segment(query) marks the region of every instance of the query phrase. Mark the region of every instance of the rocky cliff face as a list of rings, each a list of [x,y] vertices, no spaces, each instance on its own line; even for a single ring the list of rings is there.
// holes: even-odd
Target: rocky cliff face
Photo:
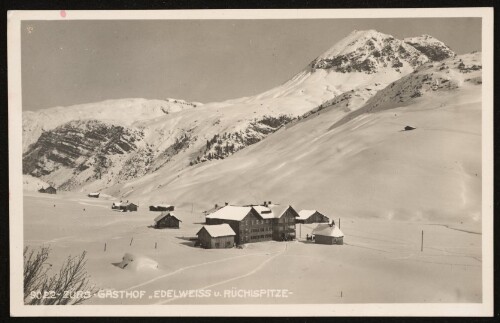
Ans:
[[[412,46],[427,56],[430,60],[435,61],[441,61],[448,58],[456,56],[456,54],[446,45],[444,43],[429,35],[421,35],[423,36],[408,38],[404,39],[404,42]]]
[[[75,120],[62,125],[52,130],[43,132],[35,144],[31,145],[23,157],[23,173],[37,177],[48,178],[52,175],[64,169],[71,169],[73,174],[78,174],[91,169],[91,176],[97,178],[107,171],[111,164],[114,156],[125,156],[137,150],[138,143],[142,140],[143,134],[139,131],[116,125],[103,123],[97,120]],[[60,182],[59,186],[65,184]]]

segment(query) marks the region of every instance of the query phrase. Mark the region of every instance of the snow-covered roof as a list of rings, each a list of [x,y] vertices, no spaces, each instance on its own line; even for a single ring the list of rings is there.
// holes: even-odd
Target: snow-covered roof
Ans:
[[[298,219],[302,220],[306,220],[307,219],[311,216],[316,212],[318,211],[314,210],[300,210],[302,211],[298,212],[299,216]]]
[[[270,219],[275,217],[275,215],[273,211],[268,207],[261,205],[253,206],[253,208],[260,214],[262,218],[266,219]]]
[[[273,205],[269,205],[269,207],[273,212],[275,214],[275,218],[280,218],[285,212],[287,210],[292,207],[290,205],[272,204]]]
[[[157,207],[157,208],[159,207],[168,208],[172,207],[172,205],[166,204],[155,204],[157,205],[152,205],[153,207]]]
[[[240,221],[249,213],[252,207],[248,207],[238,206],[227,205],[210,214],[206,216],[206,218],[215,219],[220,219]]]
[[[317,235],[326,236],[339,237],[343,237],[344,235],[340,229],[336,226],[331,226],[328,224],[318,224],[314,230],[313,228],[312,234]]]
[[[154,222],[158,222],[159,221],[165,217],[169,215],[175,218],[181,222],[183,222],[178,218],[177,218],[173,212],[165,212],[167,213],[162,213],[156,217],[155,216]]]
[[[266,206],[262,205],[256,205],[252,207],[261,215],[261,217],[265,219],[280,218],[283,214],[289,207],[289,205],[271,204],[270,204]]]
[[[126,205],[124,203],[120,202],[113,202],[113,205],[118,206]]]
[[[232,228],[228,224],[224,223],[226,224],[214,225],[206,225],[202,227],[202,228],[197,234],[204,228],[208,232],[211,237],[215,237],[232,236],[236,235]]]
[[[101,193],[96,192],[93,192],[89,193],[89,195],[98,195]]]

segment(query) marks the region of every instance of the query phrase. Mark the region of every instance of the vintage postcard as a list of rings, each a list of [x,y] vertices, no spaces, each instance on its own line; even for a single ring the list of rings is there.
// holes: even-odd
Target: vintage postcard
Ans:
[[[8,11],[8,30],[11,304],[12,316],[375,316],[492,316],[493,306],[493,8],[443,9],[88,11]]]

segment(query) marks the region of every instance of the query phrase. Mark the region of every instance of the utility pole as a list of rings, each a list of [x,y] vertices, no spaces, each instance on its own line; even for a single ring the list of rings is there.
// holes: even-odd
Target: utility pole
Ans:
[[[423,244],[424,232],[422,229],[421,238],[421,252],[423,252]]]

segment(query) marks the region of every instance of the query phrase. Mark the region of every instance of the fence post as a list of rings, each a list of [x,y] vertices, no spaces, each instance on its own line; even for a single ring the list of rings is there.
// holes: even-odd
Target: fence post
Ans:
[[[424,232],[422,229],[421,240],[421,253],[423,250],[423,244]]]
[[[106,251],[107,244],[105,243],[104,247],[104,251]]]

